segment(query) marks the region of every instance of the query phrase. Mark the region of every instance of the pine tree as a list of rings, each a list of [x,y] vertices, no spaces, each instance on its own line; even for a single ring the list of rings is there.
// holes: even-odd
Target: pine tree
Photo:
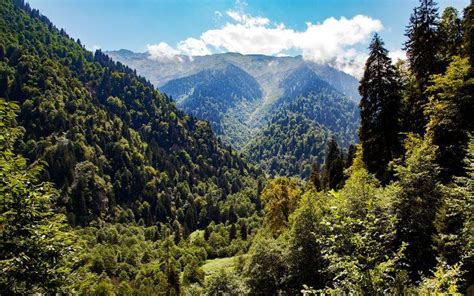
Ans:
[[[443,12],[439,26],[439,36],[442,41],[440,44],[440,53],[444,70],[447,65],[448,65],[452,57],[459,54],[461,47],[462,37],[462,33],[461,20],[458,15],[458,11],[452,7],[447,7]]]
[[[335,138],[332,137],[327,144],[326,155],[322,178],[323,182],[323,188],[328,189],[338,189],[342,187],[344,178],[344,162],[342,157],[341,152]]]
[[[424,92],[429,83],[430,75],[442,72],[442,58],[440,51],[441,42],[438,29],[439,25],[439,20],[438,11],[436,4],[433,0],[420,0],[420,5],[414,9],[405,33],[408,38],[404,48],[407,52],[407,57],[409,64],[410,71],[415,78],[414,85],[410,87],[411,91],[406,104],[407,104],[406,113],[402,116],[406,119],[404,132],[413,132],[423,136],[427,120],[423,111],[428,99]]]
[[[399,123],[399,113],[401,98],[396,71],[380,37],[376,34],[373,39],[370,46],[370,54],[367,60],[363,77],[360,82],[359,91],[362,97],[360,102],[361,116],[361,126],[359,131],[359,135],[363,150],[363,158],[369,172],[374,174],[381,180],[386,181],[388,177],[387,170],[387,165],[391,160],[400,155],[401,147],[399,137],[400,128]]]
[[[412,71],[416,77],[423,91],[428,84],[430,75],[440,72],[439,53],[440,40],[438,31],[439,19],[437,4],[432,0],[420,0],[420,6],[416,7],[410,18],[410,21],[405,34],[409,39],[405,42],[405,48],[410,66]]]
[[[322,189],[322,185],[320,176],[317,164],[313,164],[310,176],[310,180],[316,191],[321,191]]]

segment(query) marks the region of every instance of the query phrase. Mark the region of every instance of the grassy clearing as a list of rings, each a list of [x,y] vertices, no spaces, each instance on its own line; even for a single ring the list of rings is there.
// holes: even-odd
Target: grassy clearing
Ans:
[[[210,275],[216,272],[218,272],[222,270],[231,271],[235,270],[238,260],[239,257],[245,257],[245,255],[240,255],[242,256],[235,256],[231,257],[219,258],[208,260],[206,260],[206,261],[202,267],[203,271],[205,272],[206,276]]]

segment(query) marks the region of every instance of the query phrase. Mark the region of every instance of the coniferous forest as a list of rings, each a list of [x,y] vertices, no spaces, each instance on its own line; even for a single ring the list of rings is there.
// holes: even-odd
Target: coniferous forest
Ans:
[[[406,61],[392,62],[381,35],[373,35],[359,88],[359,112],[343,109],[342,117],[361,116],[357,140],[320,106],[334,90],[323,84],[291,102],[280,102],[285,106],[251,145],[239,152],[214,135],[210,124],[178,109],[174,101],[131,68],[113,60],[100,50],[91,52],[23,0],[0,0],[0,295],[432,295],[474,295],[474,67],[474,3],[459,12],[450,6],[441,12],[434,0],[420,0],[407,23],[405,37]],[[338,131],[335,137],[308,119],[319,115]],[[298,149],[297,157],[276,158]]]

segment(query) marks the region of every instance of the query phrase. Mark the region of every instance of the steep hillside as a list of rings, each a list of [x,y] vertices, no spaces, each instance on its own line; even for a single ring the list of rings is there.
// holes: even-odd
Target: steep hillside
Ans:
[[[247,154],[249,159],[260,164],[269,174],[296,175],[306,176],[312,162],[322,163],[324,148],[328,135],[335,135],[343,148],[355,142],[357,137],[358,116],[357,112],[358,90],[358,81],[353,77],[326,65],[315,64],[298,57],[276,57],[260,55],[245,55],[231,53],[192,57],[180,56],[161,58],[151,57],[146,54],[122,50],[109,53],[112,57],[133,67],[140,73],[151,79],[161,90],[173,97],[179,107],[188,113],[209,121],[213,129],[222,140]],[[314,134],[315,142],[308,140],[309,134]],[[296,150],[296,143],[303,146]]]
[[[42,179],[53,181],[62,192],[60,203],[66,207],[70,221],[75,224],[84,224],[97,217],[123,221],[140,220],[148,226],[156,222],[164,222],[185,232],[205,226],[210,222],[225,220],[223,200],[245,187],[255,191],[244,198],[256,200],[256,173],[230,147],[223,145],[216,139],[207,122],[200,121],[177,109],[170,99],[156,90],[152,84],[121,63],[116,63],[100,51],[93,54],[56,27],[36,10],[32,10],[21,1],[2,1],[0,7],[0,97],[19,103],[21,108],[17,123],[25,129],[23,139],[17,143],[17,150],[33,161],[39,160],[47,162],[47,172]]]
[[[263,169],[272,175],[299,175],[307,178],[314,163],[322,164],[324,157],[325,144],[330,135],[334,135],[343,148],[357,141],[358,113],[357,105],[349,100],[324,81],[320,80],[318,76],[308,68],[303,66],[292,73],[281,84],[285,94],[273,106],[274,112],[270,112],[268,121],[244,149],[244,153],[253,161],[261,164]]]
[[[170,81],[160,88],[164,92],[169,95],[176,101],[178,106],[187,113],[202,119],[209,121],[215,133],[221,137],[225,142],[230,144],[235,147],[240,147],[248,141],[251,133],[250,128],[245,121],[256,106],[262,96],[262,93],[259,85],[252,76],[236,66],[229,64],[220,69],[207,69],[186,77],[176,79]]]
[[[188,56],[180,55],[173,57],[152,57],[147,53],[137,53],[124,49],[106,52],[107,54],[115,60],[127,65],[136,70],[141,75],[148,78],[153,84],[159,88],[172,80],[192,75],[206,69],[220,68],[224,65],[232,64],[239,67],[254,77],[261,86],[265,96],[271,98],[280,97],[280,92],[278,85],[287,75],[296,69],[304,65],[310,68],[322,79],[327,82],[340,92],[355,101],[359,101],[359,95],[357,90],[358,84],[357,79],[343,72],[337,70],[327,65],[318,64],[304,59],[300,56],[292,57],[279,57],[260,55],[244,55],[237,53],[232,53],[216,54],[204,56]]]

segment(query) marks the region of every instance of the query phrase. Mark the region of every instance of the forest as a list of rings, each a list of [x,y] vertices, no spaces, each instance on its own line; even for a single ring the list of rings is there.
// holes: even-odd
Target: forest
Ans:
[[[276,141],[281,147],[311,154],[311,163],[299,163],[300,159],[275,159],[271,174],[217,138],[208,123],[179,110],[174,102],[131,68],[114,61],[98,49],[94,54],[22,0],[0,0],[0,295],[348,295],[472,295],[474,291],[474,145],[472,116],[474,105],[474,3],[460,12],[450,6],[441,12],[434,0],[419,0],[405,28],[407,61],[391,61],[381,36],[374,34],[359,89],[361,99],[358,111],[348,110],[344,116],[361,116],[357,142],[347,137],[342,141],[306,120],[313,116],[334,116],[321,110],[319,92],[332,93],[323,86],[309,89],[309,94],[295,102],[281,102],[286,106],[275,118],[285,124],[269,123],[264,142]],[[290,132],[305,140],[303,145],[283,136]],[[328,139],[326,147],[321,147],[321,138]],[[303,177],[284,177],[289,172]],[[347,150],[340,147],[352,143]]]

